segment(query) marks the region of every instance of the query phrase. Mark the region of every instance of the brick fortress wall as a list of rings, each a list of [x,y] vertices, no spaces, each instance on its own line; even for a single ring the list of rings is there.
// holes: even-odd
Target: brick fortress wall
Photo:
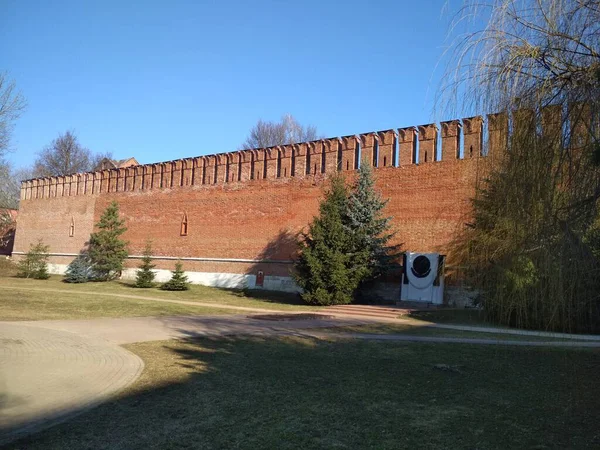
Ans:
[[[388,201],[386,213],[392,216],[397,240],[406,250],[447,252],[448,244],[470,215],[470,203],[476,184],[497,147],[506,139],[508,124],[506,115],[487,116],[488,155],[483,156],[484,122],[480,116],[434,124],[375,132],[283,146],[204,156],[126,168],[23,181],[21,189],[21,204],[14,252],[18,257],[40,238],[49,245],[54,272],[62,272],[75,255],[84,248],[94,224],[111,201],[117,201],[128,228],[124,237],[128,240],[131,257],[127,262],[127,267],[134,268],[147,240],[151,239],[160,277],[167,277],[176,259],[182,258],[185,269],[195,281],[213,285],[253,287],[258,270],[265,273],[265,286],[276,289],[293,289],[289,276],[294,245],[292,236],[307,225],[317,212],[327,175],[340,170],[353,179],[360,160],[375,166],[376,187]]]

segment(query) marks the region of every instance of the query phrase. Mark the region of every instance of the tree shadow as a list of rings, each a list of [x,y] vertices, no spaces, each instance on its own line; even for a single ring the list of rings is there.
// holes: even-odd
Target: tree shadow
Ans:
[[[298,233],[282,228],[275,237],[271,239],[254,259],[256,261],[246,270],[246,274],[250,278],[249,283],[242,289],[235,289],[221,288],[241,297],[246,297],[273,303],[291,305],[305,305],[299,294],[299,289],[293,280],[293,262],[297,259],[298,245]]]
[[[571,448],[594,439],[600,406],[595,399],[600,393],[595,375],[600,364],[600,354],[582,351],[569,353],[521,348],[496,348],[447,344],[424,344],[380,343],[345,340],[336,341],[297,336],[191,337],[179,340],[136,344],[131,347],[145,359],[146,368],[138,382],[119,397],[65,423],[14,443],[9,448],[47,449],[78,448],[118,449],[175,448],[455,448],[517,448],[543,445]],[[460,368],[460,373],[434,370],[436,363]],[[473,423],[477,432],[465,433],[465,424]]]

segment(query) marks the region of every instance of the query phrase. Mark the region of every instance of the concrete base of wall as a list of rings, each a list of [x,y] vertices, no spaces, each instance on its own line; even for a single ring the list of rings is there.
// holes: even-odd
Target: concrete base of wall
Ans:
[[[258,289],[296,293],[300,292],[300,288],[296,284],[291,277],[277,276],[265,276],[263,286],[256,286],[256,276],[249,274],[219,273],[185,271],[185,273],[191,283],[214,287],[233,289]],[[171,277],[171,270],[155,269],[156,276],[155,281],[160,283],[168,281]],[[47,266],[50,274],[64,275],[68,266],[65,264],[51,264]],[[123,270],[121,279],[128,280],[135,280],[137,269],[129,268]]]

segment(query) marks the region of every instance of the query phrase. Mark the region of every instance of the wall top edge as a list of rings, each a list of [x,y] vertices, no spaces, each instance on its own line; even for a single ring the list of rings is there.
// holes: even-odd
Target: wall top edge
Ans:
[[[171,160],[153,162],[131,167],[145,167],[163,164],[172,164],[185,161],[214,158],[231,158],[236,155],[241,155],[249,152],[256,153],[264,153],[286,147],[290,147],[295,148],[303,145],[312,146],[329,142],[343,142],[343,140],[354,139],[359,143],[362,137],[369,136],[378,137],[387,133],[394,132],[396,135],[407,130],[412,130],[418,134],[418,129],[430,126],[440,129],[445,125],[456,123],[462,124],[477,121],[485,120],[481,114],[460,119],[453,119],[416,126],[405,126],[401,127],[375,131],[324,138],[308,141],[298,142],[262,148],[244,149],[239,149],[228,152],[223,152],[212,154],[184,157]],[[31,182],[38,180],[47,180],[62,177],[93,175],[104,173],[119,172],[118,168],[104,170],[74,173],[60,176],[40,177],[22,180],[21,183]],[[506,113],[487,114],[487,118],[496,118]]]

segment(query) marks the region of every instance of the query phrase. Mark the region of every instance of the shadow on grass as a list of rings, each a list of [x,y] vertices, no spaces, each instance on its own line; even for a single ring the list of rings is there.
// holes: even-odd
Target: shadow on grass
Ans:
[[[248,448],[309,449],[332,448],[582,448],[598,446],[597,418],[600,414],[600,386],[596,381],[600,363],[600,352],[430,344],[377,343],[360,341],[327,341],[297,337],[234,337],[228,338],[208,338],[136,344],[130,347],[146,361],[146,368],[140,380],[122,396],[64,424],[13,444],[13,448],[43,449],[82,448],[130,449],[165,448]],[[458,368],[451,372],[438,370],[433,366],[442,364]]]
[[[221,290],[242,298],[249,298],[259,300],[268,303],[290,305],[305,306],[306,304],[302,299],[298,293],[290,293],[286,292],[251,289],[235,289],[219,288]]]
[[[137,291],[143,292],[144,291],[152,291],[158,289],[160,285],[159,283],[156,283],[156,285],[152,287],[144,288],[140,288],[135,285],[135,281],[129,280],[115,280],[116,284],[117,284],[123,287],[135,289]]]
[[[436,310],[419,310],[413,311],[408,314],[408,318],[426,321],[434,323],[479,326],[493,326],[493,324],[487,321],[483,310],[477,309],[438,309]]]

